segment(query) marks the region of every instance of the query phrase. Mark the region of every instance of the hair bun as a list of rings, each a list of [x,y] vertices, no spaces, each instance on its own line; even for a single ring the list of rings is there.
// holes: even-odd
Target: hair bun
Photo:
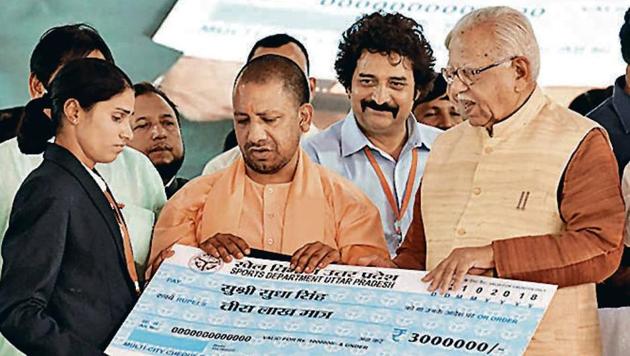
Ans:
[[[41,97],[34,99],[39,101],[39,106],[40,104],[42,108],[52,108],[52,99],[49,92],[45,92]]]
[[[43,110],[52,108],[52,101],[49,94],[43,96],[32,100],[26,106],[24,116],[19,127],[17,137],[19,149],[22,153],[29,154],[38,154],[44,151],[48,140],[55,135],[56,127],[52,120]]]

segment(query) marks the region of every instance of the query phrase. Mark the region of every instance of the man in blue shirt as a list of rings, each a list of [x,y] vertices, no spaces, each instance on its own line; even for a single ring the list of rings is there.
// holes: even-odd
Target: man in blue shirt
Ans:
[[[433,70],[434,60],[432,49],[422,33],[422,27],[412,19],[399,14],[389,14],[376,12],[362,17],[345,32],[339,45],[335,67],[338,80],[345,88],[351,102],[351,111],[346,118],[331,126],[327,130],[304,141],[303,147],[313,160],[351,180],[368,195],[379,209],[390,254],[394,255],[411,223],[414,200],[432,142],[441,131],[417,122],[411,112],[414,101],[426,99],[429,95],[435,75]],[[442,94],[431,93],[432,98]]]
[[[609,135],[618,164],[620,175],[623,179],[622,188],[627,212],[630,205],[628,177],[628,170],[624,173],[624,169],[630,161],[630,8],[625,12],[624,21],[619,34],[623,59],[626,63],[626,74],[619,77],[615,82],[612,95],[587,115],[605,128]],[[621,263],[617,271],[607,280],[597,286],[598,305],[600,308],[630,306],[630,232],[629,222],[626,222],[625,237],[625,246]]]
[[[625,21],[619,33],[622,54],[623,58],[627,65],[625,75],[618,77],[614,84],[612,96],[607,99],[601,104],[587,115],[590,118],[597,122],[605,128],[609,135],[618,164],[620,176],[621,177],[625,166],[630,162],[630,8],[625,15]]]

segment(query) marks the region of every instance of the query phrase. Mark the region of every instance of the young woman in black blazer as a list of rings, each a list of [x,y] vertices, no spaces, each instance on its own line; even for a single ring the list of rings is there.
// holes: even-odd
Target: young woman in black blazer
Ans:
[[[44,161],[23,182],[14,200],[9,225],[2,244],[3,269],[0,279],[0,331],[13,344],[27,355],[101,355],[137,299],[139,291],[133,257],[126,227],[120,209],[105,183],[94,169],[94,164],[112,162],[133,135],[128,122],[135,103],[131,81],[120,69],[103,60],[86,58],[70,62],[62,67],[51,84],[49,94],[28,103],[18,135],[21,152],[35,154],[44,152]],[[54,143],[47,142],[54,136]]]

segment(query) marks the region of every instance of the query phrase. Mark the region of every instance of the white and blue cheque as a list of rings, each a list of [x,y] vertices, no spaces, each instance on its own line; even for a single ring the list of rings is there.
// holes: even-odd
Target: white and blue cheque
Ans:
[[[302,355],[336,354],[341,355],[518,355],[524,352],[556,290],[557,286],[485,277],[468,276],[461,290],[443,295],[428,292],[420,279],[426,272],[403,270],[333,265],[311,274],[296,273],[290,270],[289,263],[251,258],[225,263],[194,248],[176,245],[173,256],[163,263],[105,352],[110,355]]]

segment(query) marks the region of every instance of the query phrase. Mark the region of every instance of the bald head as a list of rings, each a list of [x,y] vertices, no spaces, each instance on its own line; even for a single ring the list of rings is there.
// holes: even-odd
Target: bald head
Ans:
[[[285,57],[277,55],[270,54],[254,58],[241,69],[236,78],[234,84],[234,89],[240,85],[249,83],[264,84],[277,81],[281,82],[285,91],[290,94],[295,101],[296,107],[309,102],[310,94],[308,81],[302,69],[293,61]]]

